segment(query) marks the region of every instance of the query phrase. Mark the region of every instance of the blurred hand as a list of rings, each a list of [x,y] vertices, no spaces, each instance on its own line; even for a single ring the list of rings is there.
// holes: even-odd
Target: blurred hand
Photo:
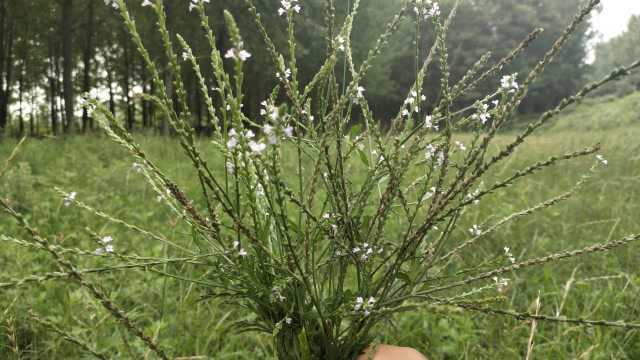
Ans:
[[[376,348],[376,352],[374,356],[370,358],[370,349],[366,349],[365,354],[359,356],[357,360],[366,360],[370,359],[377,360],[427,360],[427,358],[423,355],[414,349],[410,348],[393,346],[389,345],[381,345]]]

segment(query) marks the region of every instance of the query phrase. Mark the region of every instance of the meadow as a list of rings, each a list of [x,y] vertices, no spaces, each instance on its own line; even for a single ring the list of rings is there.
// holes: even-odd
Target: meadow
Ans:
[[[112,235],[117,254],[120,250],[139,256],[174,257],[181,255],[153,237],[143,237],[114,220],[121,219],[187,247],[192,240],[191,231],[175,218],[132,165],[132,159],[122,148],[105,137],[77,137],[27,140],[0,179],[0,195],[28,217],[30,224],[62,246],[75,251],[68,254],[72,260],[83,253],[83,270],[106,289],[113,300],[129,311],[129,315],[176,355],[194,359],[269,359],[274,355],[269,336],[231,332],[235,322],[254,316],[208,295],[199,284],[208,270],[196,263],[155,263],[143,268],[127,269],[125,259],[100,255],[87,259],[97,246],[97,237]],[[530,139],[514,155],[491,173],[487,179],[502,177],[537,161],[600,143],[608,165],[600,167],[576,195],[554,207],[506,225],[486,239],[484,245],[473,252],[462,252],[458,261],[476,267],[488,267],[502,260],[507,242],[518,260],[621,238],[640,229],[640,124],[638,117],[638,94],[615,101],[589,100],[578,110],[573,110]],[[0,359],[82,359],[88,356],[60,334],[67,332],[111,358],[134,358],[148,350],[118,326],[99,304],[82,289],[61,280],[56,267],[47,254],[19,240],[27,238],[8,216],[0,216],[0,234],[15,236],[1,238],[0,247]],[[531,312],[539,295],[542,315],[630,321],[637,323],[640,318],[640,243],[603,254],[578,257],[508,275],[511,281],[500,302],[500,308]],[[375,328],[378,341],[415,347],[433,359],[523,359],[531,332],[531,322],[440,307],[430,307],[399,316]],[[640,334],[638,330],[538,322],[533,359],[640,359]],[[549,168],[485,199],[480,205],[471,208],[465,218],[480,224],[489,223],[569,190],[597,160],[591,156]],[[198,193],[197,176],[172,139],[136,134],[136,139],[171,177],[189,192]],[[62,196],[55,189],[77,192],[78,200],[109,215],[112,221],[81,208],[63,206]],[[7,158],[17,142],[4,139],[0,145],[1,158]],[[460,226],[453,238],[457,243],[466,239],[467,226]],[[493,147],[507,143],[514,135],[507,132],[499,135]],[[201,137],[198,144],[206,156],[210,140]],[[464,141],[466,133],[455,136]]]

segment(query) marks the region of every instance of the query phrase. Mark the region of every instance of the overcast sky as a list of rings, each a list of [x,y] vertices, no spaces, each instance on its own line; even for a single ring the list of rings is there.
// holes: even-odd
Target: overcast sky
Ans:
[[[640,14],[640,0],[602,0],[603,7],[603,11],[595,16],[592,22],[595,29],[599,31],[602,35],[602,40],[607,40],[618,35],[626,30],[629,18],[635,14]]]

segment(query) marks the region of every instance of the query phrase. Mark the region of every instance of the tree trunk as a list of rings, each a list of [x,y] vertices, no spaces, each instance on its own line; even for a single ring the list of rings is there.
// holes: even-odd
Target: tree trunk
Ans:
[[[49,84],[49,90],[50,112],[51,130],[53,135],[57,135],[58,131],[58,116],[56,102],[56,97],[57,93],[55,75],[55,67],[54,63],[55,61],[51,47],[50,50],[50,75],[48,76]]]
[[[34,88],[31,91],[30,103],[31,107],[30,116],[29,123],[30,121],[30,136],[33,137],[37,136],[38,133],[37,130],[35,122],[35,112],[36,104],[34,92]]]
[[[113,64],[109,63],[110,59],[108,53],[105,57],[107,73],[107,78],[109,93],[109,110],[115,118],[116,114],[116,110],[115,95],[113,88],[113,70],[112,65]]]
[[[26,56],[23,60],[22,68],[20,72],[20,76],[18,82],[19,86],[18,90],[19,94],[18,96],[19,106],[19,118],[18,116],[19,124],[19,134],[21,138],[24,133],[24,127],[23,104],[24,83],[25,79],[25,68]]]
[[[63,93],[65,108],[65,132],[68,133],[72,131],[74,120],[74,93],[72,73],[73,69],[73,41],[72,37],[73,15],[73,0],[63,0],[62,4],[61,19],[61,31],[63,46]]]
[[[149,128],[149,109],[150,103],[141,97],[142,121],[142,125],[143,129]],[[146,72],[143,63],[141,64],[140,71],[142,92],[145,94],[149,94],[147,89],[148,85],[148,81]]]
[[[11,86],[12,82],[13,66],[13,56],[14,30],[14,24],[10,23],[8,31],[6,31],[8,39],[6,46],[6,58],[3,66],[4,68],[4,72],[0,74],[0,78],[2,78],[0,90],[0,134],[2,134],[6,128],[8,121],[8,109]],[[0,55],[0,57],[5,56],[3,48],[3,52]],[[6,36],[3,32],[2,37]]]
[[[123,80],[123,89],[127,114],[127,126],[128,130],[132,130],[134,125],[134,114],[132,101],[131,96],[131,74],[130,76],[131,68],[131,64],[129,44],[128,40],[125,35],[123,38],[124,63]]]
[[[93,44],[94,22],[94,1],[89,1],[88,3],[86,33],[86,42],[83,57],[83,93],[89,93],[91,89],[91,67],[93,59]],[[89,113],[87,109],[83,107],[82,120],[82,131],[85,132],[90,128],[91,122]]]

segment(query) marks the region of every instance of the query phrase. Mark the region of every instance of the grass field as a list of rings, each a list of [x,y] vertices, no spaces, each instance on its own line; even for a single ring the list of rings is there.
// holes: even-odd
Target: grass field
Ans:
[[[77,137],[65,139],[28,140],[0,182],[0,196],[7,197],[40,231],[66,247],[93,251],[96,246],[89,233],[113,236],[116,248],[143,256],[161,256],[170,251],[161,244],[133,233],[123,227],[78,208],[64,206],[54,187],[78,192],[78,199],[111,215],[186,245],[190,240],[189,230],[179,223],[132,168],[132,159],[117,145],[102,137]],[[575,111],[524,145],[515,156],[495,169],[491,176],[502,177],[541,159],[600,143],[610,166],[599,169],[575,198],[505,227],[490,237],[480,252],[464,253],[460,261],[469,266],[483,266],[482,260],[500,257],[507,243],[519,260],[567,249],[578,248],[640,232],[640,128],[636,113],[621,106],[638,107],[638,96],[606,104],[592,104]],[[29,311],[74,335],[113,358],[143,358],[144,346],[127,335],[84,290],[55,279],[30,281],[17,287],[14,281],[58,270],[45,252],[3,239],[0,243],[0,359],[81,359],[87,356],[48,327],[31,319]],[[193,283],[159,276],[155,271],[180,274],[188,279],[203,271],[189,266],[164,265],[144,270],[126,270],[90,277],[109,290],[109,294],[167,348],[179,356],[205,355],[212,359],[268,359],[272,352],[269,337],[252,333],[232,334],[233,322],[248,315],[215,300],[202,299],[203,290]],[[591,255],[513,274],[503,307],[527,312],[540,293],[542,314],[580,318],[640,321],[640,243],[602,255]],[[380,341],[416,347],[434,359],[518,359],[526,352],[531,323],[455,310],[431,308],[401,316],[378,330]],[[534,354],[535,359],[640,359],[640,331],[539,323]],[[570,189],[595,162],[595,158],[586,158],[549,169],[487,199],[465,216],[477,224],[489,223]],[[140,137],[139,141],[179,184],[197,194],[197,180],[189,165],[173,141],[154,137]],[[0,233],[27,239],[6,215],[0,216]],[[98,268],[114,261],[99,257],[83,262],[83,268]],[[627,120],[615,118],[618,126],[602,126],[605,114],[633,117]],[[0,142],[0,158],[6,158],[16,142]],[[495,146],[503,144],[514,136],[507,134],[499,136]],[[461,226],[456,240],[465,239],[467,227]],[[596,117],[600,125],[586,126],[582,121],[593,123]],[[201,147],[207,149],[208,140],[201,139]]]

